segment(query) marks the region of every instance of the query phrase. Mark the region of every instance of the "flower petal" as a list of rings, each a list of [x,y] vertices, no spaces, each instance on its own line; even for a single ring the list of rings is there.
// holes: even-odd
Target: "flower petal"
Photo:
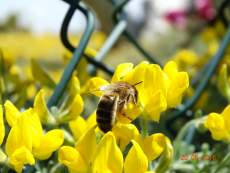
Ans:
[[[165,136],[163,134],[159,133],[146,137],[143,141],[143,145],[142,148],[144,152],[148,158],[148,160],[154,160],[158,157],[160,156],[163,151],[165,147]]]
[[[132,140],[136,140],[139,136],[139,132],[135,125],[131,124],[116,123],[112,130],[116,138],[118,145],[121,149],[122,150],[124,150],[127,144]]]
[[[6,142],[6,152],[8,156],[10,156],[19,148],[23,146],[27,148],[30,151],[32,151],[32,141],[31,130],[30,125],[28,121],[28,117],[23,115],[21,115],[18,119],[17,123],[13,125],[13,126],[10,131]]]
[[[227,130],[226,127],[224,119],[225,118],[221,115],[216,113],[212,113],[210,114],[209,114],[205,121],[204,126],[209,129],[213,138],[213,139],[217,140],[221,140],[230,139],[230,135]]]
[[[35,160],[31,152],[26,147],[22,146],[23,147],[18,148],[14,151],[10,157],[9,161],[12,166],[13,164],[13,166],[16,171],[16,172],[21,173],[24,165],[28,164],[33,165],[35,164]]]
[[[34,107],[33,109],[36,114],[37,112],[37,114],[42,122],[46,122],[48,117],[49,112],[48,111],[46,104],[46,102],[44,96],[44,90],[40,90],[36,96],[35,99],[34,103]]]
[[[19,111],[13,104],[14,103],[12,103],[8,100],[7,100],[4,105],[5,110],[5,114],[7,122],[9,125],[10,126],[12,127],[14,123],[15,124],[17,122],[17,118],[20,116],[20,112]]]
[[[161,91],[162,90],[158,90],[155,94],[150,97],[149,98],[149,99],[145,106],[145,112],[148,114],[143,114],[144,117],[148,119],[150,119],[154,121],[159,122],[161,112],[165,111],[167,108],[167,102],[164,95]]]
[[[73,120],[77,118],[77,116],[79,116],[82,112],[84,107],[84,103],[82,98],[80,94],[77,94],[74,99],[72,103],[69,107],[68,109],[69,111],[66,117],[65,116],[66,120],[69,120],[67,121],[72,120]]]
[[[83,134],[77,142],[75,146],[76,150],[78,150],[78,151],[81,155],[85,162],[88,164],[91,162],[93,153],[95,152],[96,148],[96,140],[95,127],[92,128],[85,132],[85,134]]]
[[[86,121],[80,116],[79,115],[76,119],[69,122],[69,126],[72,133],[76,141],[80,138],[80,137],[86,130]]]
[[[97,123],[96,120],[96,111],[95,111],[90,115],[89,116],[86,121],[87,129],[94,127]]]
[[[94,77],[90,79],[89,79],[84,86],[81,91],[83,93],[91,93],[95,95],[100,97],[103,93],[104,92],[100,91],[100,88],[104,86],[109,85],[109,83],[105,80],[99,77]]]
[[[114,136],[112,132],[109,132],[105,134],[100,142],[96,151],[92,167],[92,173],[99,173],[97,172],[104,173],[122,173],[123,167],[123,158],[122,153],[116,143],[115,137]]]
[[[230,134],[230,105],[228,105],[224,110],[221,115],[223,116],[225,123],[226,128]]]
[[[59,162],[63,164],[68,167],[69,171],[72,173],[87,173],[88,166],[84,160],[79,152],[75,148],[67,146],[62,146],[64,147],[61,147],[58,154],[58,158]]]
[[[126,76],[133,68],[133,64],[131,63],[123,63],[121,64],[120,64],[117,66],[111,81],[113,82],[111,83],[114,83],[122,80],[122,78]]]
[[[148,168],[148,160],[145,154],[137,142],[133,141],[132,140],[133,145],[131,149],[129,151],[127,156],[126,157],[124,165],[124,172],[127,173],[144,173]]]
[[[34,148],[33,151],[34,156],[40,160],[44,160],[50,157],[52,153],[56,150],[63,144],[64,140],[64,132],[62,130],[56,129],[54,130],[52,130],[47,133],[41,138],[41,142],[39,147],[38,148]]]
[[[168,85],[167,100],[168,107],[175,107],[179,104],[181,103],[182,96],[184,91],[188,88],[189,84],[189,78],[187,73],[185,72],[178,72],[177,65],[175,62],[171,61],[167,63],[164,68],[164,71],[168,77],[167,80]]]

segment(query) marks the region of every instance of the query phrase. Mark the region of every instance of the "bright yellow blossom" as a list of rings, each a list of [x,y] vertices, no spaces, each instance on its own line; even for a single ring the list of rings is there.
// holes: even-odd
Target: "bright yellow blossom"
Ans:
[[[96,139],[95,128],[91,128],[81,136],[81,137],[77,142],[75,146],[75,148],[67,146],[64,146],[60,148],[58,156],[59,162],[63,164],[68,167],[69,171],[72,173],[87,173],[87,171],[89,171],[93,155],[96,149]]]
[[[49,112],[46,106],[46,103],[44,97],[44,90],[40,90],[36,96],[35,95],[34,106],[34,112],[36,112],[39,117],[41,121],[41,122],[45,122],[47,121]]]
[[[199,59],[197,54],[194,52],[190,50],[184,49],[183,49],[179,51],[171,58],[178,64],[179,67],[184,69],[189,66],[191,67],[192,66],[196,65]]]
[[[164,72],[165,72],[168,78],[167,81],[168,86],[167,93],[167,103],[168,107],[175,107],[179,104],[181,103],[182,96],[184,92],[188,87],[189,85],[189,81],[188,74],[185,72],[179,72],[177,68],[177,66],[175,62],[171,61],[172,62],[167,63],[164,68]]]
[[[167,108],[175,107],[180,104],[183,93],[188,87],[189,84],[188,75],[186,72],[178,72],[177,66],[175,62],[168,62],[165,66],[163,71],[159,65],[154,64],[150,64],[145,61],[134,67],[132,63],[125,63],[118,65],[112,78],[111,83],[115,83],[119,81],[124,81],[129,83],[133,85],[139,82],[143,82],[136,86],[135,86],[138,91],[138,106],[132,106],[132,109],[127,109],[126,113],[131,119],[135,119],[142,112],[145,117],[151,119],[155,121],[159,121],[161,112],[165,111]],[[94,93],[98,96],[102,95],[102,92],[100,92],[100,88],[105,85],[110,85],[106,80],[96,77],[91,79],[85,84],[84,92],[89,91],[95,91]],[[127,122],[131,120],[129,120],[121,115],[118,115],[118,121],[123,122]],[[126,119],[127,121],[123,120]]]
[[[7,100],[4,105],[5,110],[5,114],[7,122],[10,126],[13,126],[17,121],[17,119],[20,115],[20,113],[18,109],[8,100]]]
[[[31,164],[31,165],[35,164],[35,160],[32,154],[32,143],[33,143],[31,134],[29,133],[31,132],[30,125],[28,121],[28,116],[25,115],[29,113],[30,112],[26,111],[21,114],[23,114],[17,120],[17,121],[13,126],[10,131],[6,142],[6,152],[9,158],[9,162],[14,168],[17,172],[21,172],[23,168],[24,164]]]
[[[40,160],[44,160],[50,157],[53,152],[59,148],[62,144],[64,140],[64,135],[63,131],[58,129],[49,131],[44,134],[43,131],[40,120],[37,114],[31,109],[29,109],[19,114],[13,122],[14,122],[8,136],[6,143],[6,152],[9,158],[9,162],[17,172],[21,172],[25,164],[31,164],[31,165],[35,164],[35,158]]]
[[[116,138],[118,144],[122,151],[123,151],[128,143],[132,140],[136,140],[138,139],[140,135],[138,130],[135,125],[131,124],[118,123],[116,124],[115,124],[112,130],[112,131],[114,134]]]
[[[96,121],[96,112],[94,112],[85,120],[83,117],[79,116],[74,120],[70,121],[69,122],[69,126],[71,131],[73,135],[75,140],[77,141],[85,132],[85,130],[86,132],[88,128],[89,129],[93,127],[97,124]]]
[[[133,146],[132,147],[129,151],[127,156],[126,157],[124,164],[124,173],[145,173],[148,169],[148,160],[145,154],[142,149],[137,142],[133,141],[132,142]]]
[[[213,139],[217,140],[221,140],[230,141],[230,116],[229,118],[230,112],[230,105],[228,105],[221,114],[215,113],[210,113],[207,117],[204,123],[205,127],[209,129],[212,135]]]
[[[165,148],[165,141],[167,137],[160,133],[155,133],[157,134],[153,134],[142,139],[140,140],[139,138],[139,142],[142,148],[148,159],[149,160],[153,160],[159,157],[162,153]]]
[[[117,146],[115,138],[112,132],[107,132],[103,137],[97,147],[92,166],[92,173],[99,173],[97,172],[104,173],[122,173],[123,167],[123,158],[122,153],[118,146]]]
[[[112,132],[105,134],[97,146],[96,143],[96,138],[95,127],[88,130],[76,143],[75,148],[67,146],[61,147],[59,151],[59,160],[62,164],[66,165],[71,173],[86,173],[90,171],[94,173],[100,172],[101,173],[108,173],[106,172],[115,173],[122,173],[123,167],[123,158],[122,153],[116,143],[116,140]]]

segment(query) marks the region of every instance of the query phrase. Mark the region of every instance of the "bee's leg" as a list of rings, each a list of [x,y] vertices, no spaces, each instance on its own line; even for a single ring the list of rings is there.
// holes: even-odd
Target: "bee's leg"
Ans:
[[[125,112],[122,112],[122,116],[123,116],[130,120],[131,121],[133,121],[133,119],[128,116],[127,115]]]
[[[119,103],[118,103],[120,108],[122,109],[126,109],[127,102],[124,98],[124,100],[120,100]]]
[[[134,96],[135,95],[129,94],[127,97],[128,102],[135,104],[136,104],[136,100]]]

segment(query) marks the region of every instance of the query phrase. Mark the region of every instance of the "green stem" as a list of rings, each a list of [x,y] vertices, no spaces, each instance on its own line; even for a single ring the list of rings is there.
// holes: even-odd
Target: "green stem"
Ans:
[[[9,173],[7,172],[11,169],[7,166],[3,166],[2,171],[2,173]]]
[[[198,118],[190,121],[184,125],[178,134],[175,140],[174,141],[174,152],[175,152],[174,156],[174,160],[178,159],[179,157],[180,144],[183,139],[185,136],[188,130],[192,127],[197,125],[198,123],[203,121],[203,116],[202,118]]]
[[[50,173],[58,173],[62,167],[62,164],[59,163],[55,165],[51,168]]]
[[[148,121],[146,119],[142,118],[140,118],[140,119],[141,133],[143,137],[144,137],[148,136]]]
[[[1,148],[0,149],[0,164],[6,164],[7,161],[7,157],[5,153],[3,152]]]
[[[196,120],[193,120],[185,124],[179,132],[175,140],[174,141],[174,153],[175,151],[174,160],[176,160],[179,156],[179,154],[180,144],[187,132],[191,127],[195,124]]]
[[[160,160],[155,170],[156,173],[164,173],[168,170],[169,170],[170,167],[173,159],[173,147],[170,141],[168,140],[170,139],[166,139],[165,144],[165,148],[160,158]]]
[[[229,152],[220,163],[217,168],[212,172],[214,173],[218,173],[220,170],[221,169],[228,164],[229,161],[230,163],[230,152]]]

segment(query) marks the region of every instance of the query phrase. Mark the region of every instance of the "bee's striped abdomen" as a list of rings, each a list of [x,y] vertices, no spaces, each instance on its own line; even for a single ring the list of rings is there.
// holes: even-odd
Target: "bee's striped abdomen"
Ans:
[[[115,121],[116,111],[117,113],[117,107],[118,97],[116,96],[115,96],[106,95],[102,96],[99,102],[98,107],[96,112],[97,116],[97,122],[98,126],[102,131],[106,133],[107,132],[111,130]]]

